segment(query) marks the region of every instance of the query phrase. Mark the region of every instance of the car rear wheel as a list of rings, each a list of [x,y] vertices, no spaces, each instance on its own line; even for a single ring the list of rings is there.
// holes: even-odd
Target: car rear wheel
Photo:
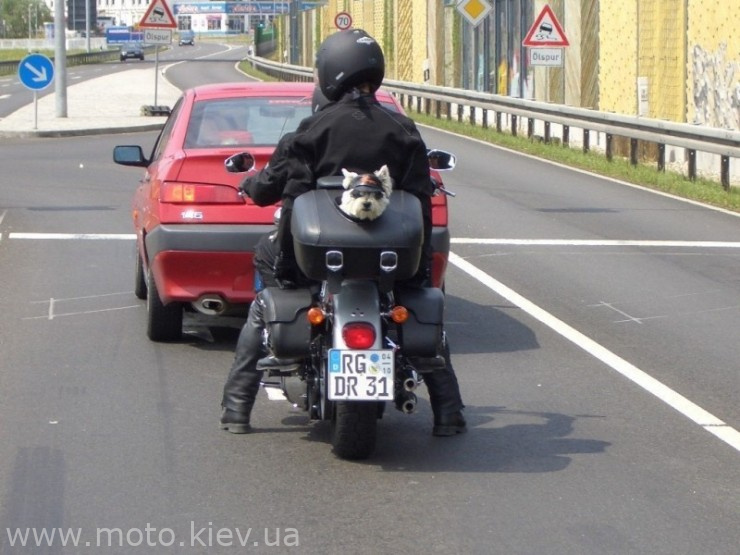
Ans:
[[[182,335],[183,309],[181,303],[173,302],[165,306],[161,300],[151,270],[147,278],[147,335],[150,340],[158,342],[171,341],[175,341],[180,339]]]
[[[134,293],[137,298],[143,300],[147,298],[147,283],[142,261],[141,256],[136,252],[135,276]]]

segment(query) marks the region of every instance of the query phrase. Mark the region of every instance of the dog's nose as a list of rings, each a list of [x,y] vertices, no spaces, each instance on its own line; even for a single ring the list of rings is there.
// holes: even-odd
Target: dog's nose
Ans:
[[[372,206],[372,203],[370,202],[363,202],[363,210],[370,210]]]

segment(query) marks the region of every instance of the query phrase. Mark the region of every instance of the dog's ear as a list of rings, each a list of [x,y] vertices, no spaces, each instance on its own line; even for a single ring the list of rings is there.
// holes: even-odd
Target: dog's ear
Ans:
[[[375,176],[378,178],[382,185],[385,193],[388,198],[391,194],[393,186],[392,179],[389,172],[387,165],[383,165],[380,169],[374,172]]]
[[[342,172],[344,176],[344,178],[342,184],[345,189],[349,188],[351,184],[353,179],[357,177],[358,175],[357,173],[348,171],[344,168],[342,168]]]

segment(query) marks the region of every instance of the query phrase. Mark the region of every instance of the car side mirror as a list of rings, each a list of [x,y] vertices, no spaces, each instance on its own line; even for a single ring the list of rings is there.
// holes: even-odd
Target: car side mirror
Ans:
[[[427,151],[430,168],[437,170],[453,170],[456,164],[456,157],[451,153],[441,150],[435,149],[431,149]]]
[[[114,147],[113,154],[113,159],[115,163],[127,166],[144,167],[149,166],[149,160],[144,156],[142,148],[138,145],[120,145]]]
[[[241,152],[233,155],[226,159],[224,163],[226,171],[230,173],[242,173],[254,169],[255,163],[254,157],[249,152]]]

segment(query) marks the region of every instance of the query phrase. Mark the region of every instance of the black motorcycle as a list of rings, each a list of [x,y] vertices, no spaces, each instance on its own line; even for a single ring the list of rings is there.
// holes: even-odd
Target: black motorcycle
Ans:
[[[335,454],[343,459],[365,459],[373,453],[376,442],[377,420],[382,417],[387,401],[406,414],[414,413],[417,401],[414,391],[423,377],[417,366],[431,372],[445,365],[446,347],[443,326],[444,296],[440,288],[404,286],[401,282],[415,276],[422,255],[423,227],[421,207],[416,197],[404,191],[393,191],[387,208],[379,218],[371,221],[351,220],[338,209],[336,199],[342,192],[341,177],[320,178],[316,189],[295,198],[291,224],[296,261],[301,271],[318,285],[294,289],[268,287],[261,292],[265,303],[265,346],[269,355],[257,365],[268,380],[275,379],[287,398],[295,407],[307,411],[311,420],[330,420],[331,440]],[[248,153],[240,153],[226,160],[226,169],[232,172],[248,171],[254,167],[254,158]],[[442,170],[454,168],[455,158],[451,154],[436,150],[429,153],[431,167]]]

